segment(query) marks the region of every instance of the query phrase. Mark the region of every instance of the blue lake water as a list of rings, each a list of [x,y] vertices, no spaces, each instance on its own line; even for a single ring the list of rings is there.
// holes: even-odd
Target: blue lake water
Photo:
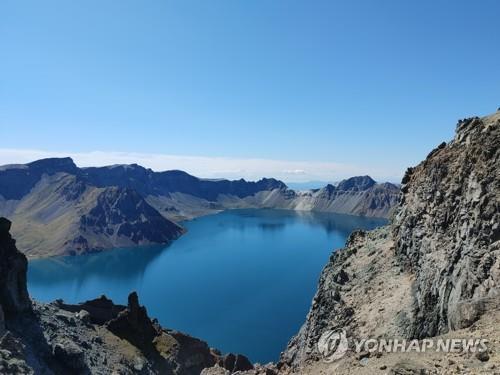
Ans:
[[[385,224],[385,220],[344,215],[274,210],[233,210],[184,222],[189,232],[168,246],[121,249],[90,255],[37,260],[29,262],[28,287],[32,298],[47,302],[60,298],[71,304],[95,298],[104,293],[117,303],[126,304],[128,293],[134,290],[138,292],[141,304],[146,305],[150,316],[155,317],[165,326],[199,337],[224,352],[244,353],[253,361],[263,363],[277,360],[288,341],[298,330],[304,321],[317,285],[318,278],[332,251],[343,246],[349,234],[355,229],[371,229]]]

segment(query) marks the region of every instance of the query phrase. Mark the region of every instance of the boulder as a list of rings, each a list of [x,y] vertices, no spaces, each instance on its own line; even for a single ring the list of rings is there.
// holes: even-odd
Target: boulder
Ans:
[[[54,344],[53,349],[53,354],[55,358],[59,361],[66,367],[72,370],[80,372],[86,369],[85,358],[83,350],[77,346],[74,342],[68,340],[64,340]]]
[[[76,314],[76,317],[86,324],[89,324],[91,321],[91,317],[89,313],[85,310],[82,310]]]
[[[485,311],[500,310],[500,298],[496,297],[492,297],[488,298],[483,298],[457,302],[448,313],[449,323],[449,327],[454,330],[462,329],[469,327],[480,318]]]
[[[476,352],[476,358],[480,360],[481,362],[485,362],[489,361],[490,357],[488,351],[484,350],[485,351],[480,351]]]
[[[222,367],[228,370],[232,373],[239,371],[245,371],[252,370],[254,367],[247,357],[243,356],[245,355],[229,353],[223,357],[221,363]]]
[[[235,362],[233,372],[242,371],[246,371],[250,370],[254,368],[252,364],[249,359],[245,356],[240,354],[236,354]]]

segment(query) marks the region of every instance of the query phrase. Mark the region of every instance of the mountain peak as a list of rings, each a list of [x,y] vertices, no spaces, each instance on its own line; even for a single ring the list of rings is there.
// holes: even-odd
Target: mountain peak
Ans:
[[[353,177],[343,180],[338,184],[337,188],[338,190],[347,191],[349,190],[354,191],[363,191],[368,189],[375,185],[376,183],[370,176],[366,175],[364,176],[357,176]]]
[[[62,158],[50,158],[42,159],[35,161],[31,162],[27,164],[30,169],[44,169],[47,173],[62,172],[67,172],[71,173],[76,171],[78,168],[71,157],[64,157]]]

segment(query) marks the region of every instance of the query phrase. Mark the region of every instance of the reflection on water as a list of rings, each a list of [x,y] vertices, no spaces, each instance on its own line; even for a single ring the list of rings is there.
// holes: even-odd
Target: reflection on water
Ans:
[[[97,254],[92,254],[80,256],[74,256],[62,257],[31,261],[29,269],[29,281],[36,285],[47,287],[61,285],[61,283],[73,283],[77,291],[88,280],[94,278],[99,278],[102,283],[111,282],[137,280],[141,280],[149,264],[163,252],[167,248],[164,246],[152,246],[127,249],[116,249],[116,251],[108,251]]]
[[[332,250],[343,246],[348,235],[355,229],[371,229],[384,224],[384,220],[355,217],[344,215],[278,210],[234,210],[185,222],[189,232],[167,247],[150,247],[116,250],[83,256],[38,260],[29,262],[28,285],[33,297],[47,302],[60,297],[73,304],[104,294],[119,303],[125,303],[129,292],[136,289],[151,316],[158,318],[163,325],[183,331],[204,339],[212,346],[227,351],[246,353],[254,361],[265,362],[276,360],[291,336],[296,333],[304,319],[315,291],[318,277]]]

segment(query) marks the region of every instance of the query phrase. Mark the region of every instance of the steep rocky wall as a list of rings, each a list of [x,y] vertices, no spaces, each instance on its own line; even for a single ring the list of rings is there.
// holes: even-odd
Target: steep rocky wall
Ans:
[[[15,246],[15,240],[11,238],[9,231],[11,226],[11,222],[4,218],[0,218],[0,311],[0,318],[13,316],[31,309],[31,302],[28,295],[26,282],[27,262],[26,258]]]
[[[455,138],[448,144],[442,144],[428,155],[426,160],[414,168],[410,168],[403,179],[402,198],[392,225],[397,254],[403,263],[416,274],[415,309],[415,320],[407,335],[414,337],[431,336],[469,324],[481,311],[485,303],[495,303],[487,299],[497,299],[500,294],[500,249],[499,245],[500,231],[500,112],[488,117],[466,119],[458,123]]]
[[[448,144],[444,143],[430,153],[426,160],[414,168],[410,168],[404,177],[400,202],[396,209],[392,224],[368,233],[353,233],[344,248],[335,252],[321,274],[317,291],[305,323],[282,354],[280,364],[302,374],[305,366],[321,358],[317,348],[318,339],[325,330],[342,328],[346,330],[349,337],[366,338],[386,337],[391,338],[423,338],[470,326],[484,313],[500,309],[500,111],[491,116],[460,121],[454,139]]]

